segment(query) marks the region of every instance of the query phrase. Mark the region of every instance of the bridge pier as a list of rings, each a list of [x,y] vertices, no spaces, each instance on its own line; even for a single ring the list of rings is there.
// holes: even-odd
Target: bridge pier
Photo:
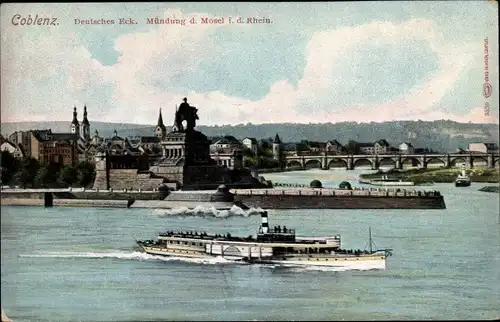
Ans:
[[[494,161],[493,156],[492,154],[488,154],[487,161],[487,167],[490,168],[494,168]]]
[[[321,169],[324,170],[328,170],[329,168],[327,157],[326,153],[321,159]]]
[[[396,160],[395,164],[395,168],[398,169],[402,169],[403,167],[401,156],[399,156]]]
[[[347,170],[353,170],[354,168],[354,163],[352,155],[351,157],[350,155],[347,159]]]
[[[427,159],[426,155],[425,155],[421,157],[420,160],[421,163],[420,168],[422,169],[426,169],[427,167]]]
[[[450,168],[451,166],[451,159],[449,155],[447,155],[444,161],[445,165],[445,168]]]
[[[470,154],[467,158],[467,166],[470,170],[471,169],[473,168],[473,159],[471,155]]]

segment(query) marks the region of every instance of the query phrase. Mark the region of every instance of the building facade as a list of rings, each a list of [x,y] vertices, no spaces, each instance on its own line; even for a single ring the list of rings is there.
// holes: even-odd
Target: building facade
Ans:
[[[415,149],[413,145],[410,143],[408,142],[404,142],[400,144],[398,148],[399,148],[399,152],[402,154],[411,154],[415,153]]]
[[[253,154],[256,155],[258,150],[258,142],[256,138],[251,137],[247,137],[242,140],[242,142],[243,146],[252,151]]]
[[[468,151],[474,153],[474,152],[479,153],[498,153],[499,149],[497,145],[494,143],[489,143],[478,142],[474,143],[469,143],[468,146]]]

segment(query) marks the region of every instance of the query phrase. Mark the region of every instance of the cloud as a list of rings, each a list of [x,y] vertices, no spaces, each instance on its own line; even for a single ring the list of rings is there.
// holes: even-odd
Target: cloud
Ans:
[[[2,33],[2,121],[43,120],[71,120],[72,105],[88,106],[90,119],[103,121],[147,123],[155,124],[160,106],[164,112],[164,120],[168,126],[176,105],[187,95],[190,103],[198,107],[201,124],[300,122],[379,121],[399,119],[416,119],[429,120],[442,118],[463,121],[498,123],[498,113],[494,110],[486,117],[482,107],[476,107],[465,115],[455,115],[439,111],[446,95],[457,90],[456,85],[459,76],[474,68],[482,68],[482,57],[476,48],[483,48],[481,43],[450,44],[431,20],[415,19],[398,24],[385,21],[374,22],[353,27],[343,27],[314,33],[304,50],[306,64],[300,80],[294,85],[287,79],[279,80],[270,86],[267,95],[257,100],[244,99],[235,94],[229,95],[221,91],[195,92],[185,80],[199,81],[198,71],[202,62],[208,64],[220,55],[214,33],[224,33],[230,26],[212,25],[182,26],[178,25],[154,26],[148,31],[127,33],[116,38],[114,48],[120,56],[113,65],[105,65],[95,59],[86,44],[71,29],[55,28],[40,34],[26,33],[22,34],[10,27]],[[160,16],[183,18],[185,13],[179,9],[170,9]],[[420,68],[429,65],[428,58],[435,59],[435,68]],[[188,16],[212,16],[204,13],[195,13]],[[243,74],[240,78],[241,83],[251,76]]]

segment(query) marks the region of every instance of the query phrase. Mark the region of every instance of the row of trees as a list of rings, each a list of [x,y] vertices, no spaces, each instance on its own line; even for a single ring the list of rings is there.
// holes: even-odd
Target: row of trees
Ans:
[[[7,151],[0,151],[1,177],[2,185],[17,185],[24,188],[28,187],[35,188],[51,188],[74,187],[88,187],[92,185],[95,177],[95,168],[94,164],[87,162],[79,162],[76,166],[68,165],[62,165],[58,163],[52,163],[43,166],[35,159],[31,157],[25,158],[21,160],[14,158],[12,154]]]

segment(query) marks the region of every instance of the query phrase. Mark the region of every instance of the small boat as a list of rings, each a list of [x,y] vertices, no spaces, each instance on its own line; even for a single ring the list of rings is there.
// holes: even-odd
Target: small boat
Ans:
[[[370,184],[372,185],[379,186],[413,186],[416,184],[412,181],[404,181],[400,179],[389,179],[388,176],[384,176],[380,179],[371,180]]]
[[[153,255],[195,258],[221,257],[230,260],[243,262],[249,264],[281,264],[293,266],[323,266],[340,267],[350,269],[386,269],[386,258],[391,255],[391,249],[372,249],[371,227],[369,233],[369,250],[346,250],[341,248],[340,235],[325,237],[304,237],[296,236],[294,229],[279,226],[269,229],[267,210],[261,213],[261,224],[256,235],[245,237],[230,236],[229,232],[225,235],[215,234],[210,235],[205,232],[179,232],[169,231],[159,234],[156,240],[136,241],[143,252]]]
[[[470,177],[466,174],[465,165],[462,165],[462,169],[461,174],[458,175],[455,181],[455,186],[458,187],[467,187],[471,185],[471,181]]]

